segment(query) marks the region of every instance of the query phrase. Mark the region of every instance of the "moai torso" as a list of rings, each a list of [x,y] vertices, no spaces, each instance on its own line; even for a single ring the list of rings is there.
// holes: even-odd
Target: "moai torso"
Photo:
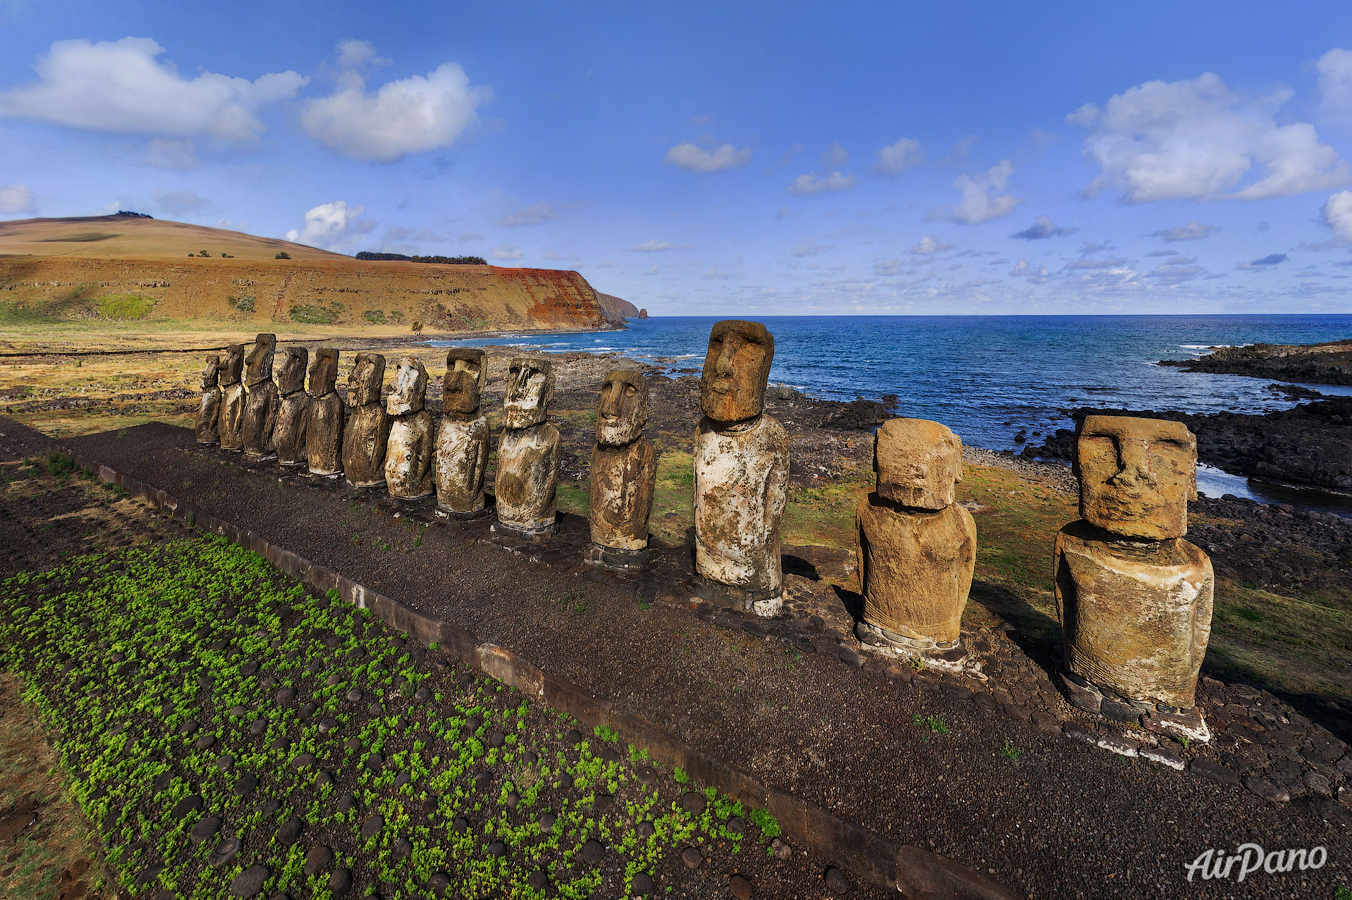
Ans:
[[[592,542],[600,547],[624,551],[640,551],[648,546],[648,525],[655,493],[656,455],[651,442],[643,436],[642,429],[647,419],[647,383],[642,373],[630,370],[614,370],[604,381],[598,403],[597,442],[592,453],[590,471],[590,529]]]
[[[330,348],[319,348],[310,369],[305,431],[306,462],[311,475],[330,477],[342,474],[342,460],[341,456],[346,405],[335,389],[339,353]]]
[[[244,354],[244,344],[228,346],[223,368],[220,376],[221,392],[221,405],[218,428],[221,449],[231,451],[243,450],[244,388],[242,381]]]
[[[259,460],[273,457],[275,453],[272,443],[272,437],[278,411],[278,393],[276,384],[272,380],[272,367],[276,341],[275,334],[259,334],[246,359],[246,394],[242,425],[242,443],[245,454],[252,459]]]
[[[484,480],[489,450],[487,419],[480,413],[480,396],[487,375],[483,350],[452,348],[447,354],[447,370],[442,382],[443,398],[443,416],[436,433],[434,473],[438,507],[445,512],[462,516],[474,515],[485,510]]]
[[[348,411],[344,431],[342,457],[343,471],[347,481],[356,487],[377,487],[384,484],[384,459],[389,436],[389,418],[381,402],[385,361],[382,354],[359,353],[348,379]]]
[[[546,359],[530,357],[512,359],[504,401],[504,428],[499,443],[495,496],[498,522],[510,530],[533,536],[551,533],[555,527],[556,495],[561,457],[561,441],[558,429],[546,420],[554,382],[552,364]]]
[[[387,401],[387,411],[391,419],[384,466],[387,489],[392,496],[408,500],[420,499],[433,494],[432,468],[434,436],[431,415],[423,408],[428,377],[422,362],[410,356],[401,359],[397,367],[392,391]]]
[[[976,525],[969,512],[955,503],[954,485],[961,479],[962,459],[961,441],[940,423],[914,419],[894,419],[884,423],[875,436],[876,491],[861,500],[857,510],[858,564],[864,598],[863,622],[858,630],[860,638],[876,644],[878,639],[907,651],[923,653],[957,648],[961,634],[961,620],[973,578],[976,553]]]
[[[280,396],[276,421],[273,431],[273,443],[280,464],[287,467],[294,467],[306,465],[306,433],[309,399],[304,389],[305,378],[308,361],[308,350],[303,347],[289,347],[277,375],[277,388]]]
[[[198,444],[211,445],[219,443],[219,432],[218,428],[221,404],[221,391],[218,383],[221,364],[220,356],[208,356],[201,381],[202,394],[200,400],[199,411],[195,426],[195,436]]]

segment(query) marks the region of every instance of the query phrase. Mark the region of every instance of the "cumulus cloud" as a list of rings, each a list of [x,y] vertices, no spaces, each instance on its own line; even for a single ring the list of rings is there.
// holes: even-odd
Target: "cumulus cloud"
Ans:
[[[799,175],[788,187],[789,192],[801,195],[815,194],[825,192],[841,191],[852,187],[857,179],[852,175],[845,175],[838,171],[832,171],[827,175],[819,176],[811,173]]]
[[[731,144],[726,143],[713,150],[705,150],[693,143],[686,141],[671,147],[666,153],[665,162],[687,171],[698,173],[710,173],[746,165],[752,159],[752,150],[748,147],[738,150]]]
[[[514,246],[501,246],[488,253],[489,258],[497,260],[512,261],[524,259],[525,255],[521,248]]]
[[[1017,262],[1014,268],[1009,272],[1009,276],[1025,278],[1031,283],[1044,283],[1051,278],[1047,268],[1044,263],[1035,271],[1026,260],[1021,258]]]
[[[790,253],[797,257],[803,257],[821,254],[833,248],[832,245],[825,245],[819,244],[814,238],[805,238],[790,249]]]
[[[35,213],[37,209],[35,198],[31,189],[25,184],[12,183],[0,186],[0,215],[18,215]]]
[[[266,74],[254,80],[206,72],[191,80],[182,79],[173,65],[156,59],[167,51],[150,38],[126,37],[116,41],[93,43],[87,40],[56,41],[35,63],[38,81],[0,94],[0,114],[95,131],[172,136],[210,135],[226,141],[254,141],[265,129],[255,114],[262,106],[292,98],[309,80],[293,71]]]
[[[1313,125],[1299,121],[1279,126],[1275,117],[1292,93],[1284,89],[1264,97],[1250,98],[1231,91],[1215,73],[1205,73],[1193,81],[1148,82],[1111,97],[1102,109],[1088,103],[1068,116],[1068,121],[1089,128],[1082,152],[1102,170],[1085,190],[1092,197],[1105,187],[1116,187],[1125,201],[1134,203],[1187,198],[1248,200],[1287,196],[1342,186],[1352,179],[1352,172],[1333,148],[1321,141]],[[1244,185],[1244,179],[1257,171],[1262,176]]]
[[[179,190],[170,192],[156,191],[154,195],[154,199],[156,207],[171,215],[180,216],[204,212],[212,207],[211,201],[189,190]]]
[[[359,159],[390,163],[411,154],[452,145],[477,119],[477,107],[491,99],[491,88],[471,86],[462,66],[448,61],[424,76],[415,76],[386,83],[373,93],[367,91],[363,77],[352,67],[340,74],[337,90],[329,96],[307,102],[300,124],[310,135],[339,153]],[[352,41],[339,45],[339,57],[355,58],[353,53],[345,50]]]
[[[553,205],[546,202],[541,202],[502,217],[498,224],[505,227],[519,227],[540,224],[558,219],[558,214]]]
[[[375,222],[361,217],[365,207],[359,205],[349,206],[343,199],[317,206],[306,212],[304,229],[290,229],[285,236],[287,240],[337,252],[345,252],[359,245],[375,226]]]
[[[195,143],[189,139],[175,139],[156,137],[149,140],[143,159],[144,164],[157,168],[184,171],[198,168],[201,164],[196,155]]]
[[[977,224],[1011,214],[1023,200],[1004,193],[1015,167],[1007,160],[1003,160],[979,176],[961,175],[954,182],[954,186],[961,194],[961,199],[954,207],[934,207],[926,217],[931,220],[949,220],[967,224]]]
[[[819,167],[824,170],[833,170],[838,169],[849,163],[850,153],[837,142],[833,142],[828,149],[819,156]]]
[[[875,274],[881,277],[894,277],[904,275],[914,274],[914,269],[909,268],[899,260],[895,258],[891,258],[882,260],[874,261],[873,268]]]
[[[1040,215],[1030,227],[1014,233],[1010,237],[1027,240],[1036,240],[1072,234],[1076,232],[1077,228],[1065,228],[1056,226],[1048,216]]]
[[[1152,232],[1150,236],[1162,238],[1165,242],[1176,242],[1203,239],[1220,230],[1220,226],[1205,224],[1201,224],[1194,220],[1184,226]]]
[[[1328,118],[1343,119],[1352,116],[1352,51],[1336,47],[1324,54],[1315,64],[1318,72],[1321,114]]]
[[[887,177],[896,177],[906,170],[920,164],[923,160],[921,146],[917,140],[902,138],[878,151],[872,170],[875,174]]]
[[[951,250],[954,247],[952,243],[940,240],[928,235],[924,235],[918,244],[911,248],[909,252],[915,255],[933,255]]]
[[[669,241],[663,241],[651,240],[627,249],[638,252],[659,252],[694,249],[692,244],[680,243]]]
[[[661,267],[654,265],[649,267],[642,272],[643,275],[655,275],[659,273]]]
[[[369,41],[352,39],[340,42],[336,49],[336,64],[340,71],[352,71],[366,67],[391,65],[392,59],[379,56],[373,44]]]
[[[1289,259],[1288,255],[1283,253],[1274,253],[1261,258],[1256,259],[1249,263],[1242,263],[1237,266],[1238,269],[1245,270],[1264,270],[1288,261]]]
[[[1323,221],[1333,230],[1336,237],[1344,241],[1352,242],[1352,191],[1344,191],[1333,194],[1322,208]]]

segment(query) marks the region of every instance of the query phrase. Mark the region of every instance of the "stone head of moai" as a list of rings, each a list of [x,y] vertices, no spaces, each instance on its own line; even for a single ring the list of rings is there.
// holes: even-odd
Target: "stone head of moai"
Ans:
[[[624,446],[639,438],[648,419],[648,384],[643,374],[637,370],[618,369],[612,371],[606,376],[600,392],[597,411],[596,436],[598,443],[611,446]]]
[[[276,335],[269,333],[262,333],[257,335],[256,340],[250,349],[245,361],[246,367],[246,384],[250,386],[257,385],[272,378],[273,360],[276,348]]]
[[[226,354],[222,363],[219,376],[219,382],[222,387],[238,384],[242,379],[245,351],[243,344],[234,344],[227,347]]]
[[[354,366],[347,379],[348,392],[347,397],[348,405],[355,408],[379,402],[384,383],[385,359],[381,353],[357,353]]]
[[[388,413],[393,416],[399,416],[421,411],[424,406],[428,375],[424,365],[420,360],[412,356],[405,356],[399,359],[386,406]]]
[[[288,347],[285,351],[283,360],[278,370],[277,379],[279,392],[284,395],[289,395],[304,389],[306,372],[309,354],[306,347]]]
[[[724,320],[713,325],[701,378],[701,410],[711,421],[723,423],[735,423],[758,416],[763,410],[765,392],[774,351],[773,337],[762,324],[736,320]]]
[[[448,349],[446,360],[446,372],[442,382],[442,413],[465,415],[472,415],[479,410],[481,393],[488,377],[484,351],[478,349],[464,348]]]
[[[960,438],[940,423],[921,419],[897,418],[884,422],[875,436],[875,468],[877,475],[877,493],[883,498],[906,507],[927,510],[944,510],[955,501],[955,484],[962,480],[962,446]]]
[[[222,361],[219,355],[206,356],[205,364],[201,378],[201,389],[205,391],[217,388],[222,368]]]
[[[309,392],[317,398],[334,392],[337,378],[339,354],[338,350],[331,348],[318,348],[309,371]]]
[[[516,429],[524,428],[546,421],[554,389],[555,379],[552,363],[547,359],[540,357],[519,357],[511,359],[504,399],[504,423],[507,428]]]
[[[1123,537],[1151,540],[1178,538],[1187,534],[1187,501],[1196,499],[1196,438],[1181,422],[1118,416],[1086,416],[1078,434],[1076,468],[1080,481],[1081,517],[1094,526]]]

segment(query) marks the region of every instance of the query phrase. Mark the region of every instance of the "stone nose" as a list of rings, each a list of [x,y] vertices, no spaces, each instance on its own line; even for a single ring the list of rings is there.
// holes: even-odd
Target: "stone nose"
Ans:
[[[612,385],[607,385],[601,394],[599,410],[600,415],[606,418],[617,418],[620,413],[620,402],[621,392]]]
[[[715,364],[715,374],[726,377],[733,375],[735,357],[740,344],[733,340],[725,340],[721,347],[720,352]]]
[[[1123,487],[1152,486],[1156,485],[1156,480],[1150,468],[1148,443],[1144,441],[1122,440],[1119,445],[1120,469],[1110,480],[1112,484]]]

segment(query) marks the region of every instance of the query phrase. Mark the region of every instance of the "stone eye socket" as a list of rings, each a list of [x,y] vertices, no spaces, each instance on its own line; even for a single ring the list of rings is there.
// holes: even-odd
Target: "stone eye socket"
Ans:
[[[637,393],[637,388],[632,385],[627,385],[625,389],[627,395],[633,395]]]

